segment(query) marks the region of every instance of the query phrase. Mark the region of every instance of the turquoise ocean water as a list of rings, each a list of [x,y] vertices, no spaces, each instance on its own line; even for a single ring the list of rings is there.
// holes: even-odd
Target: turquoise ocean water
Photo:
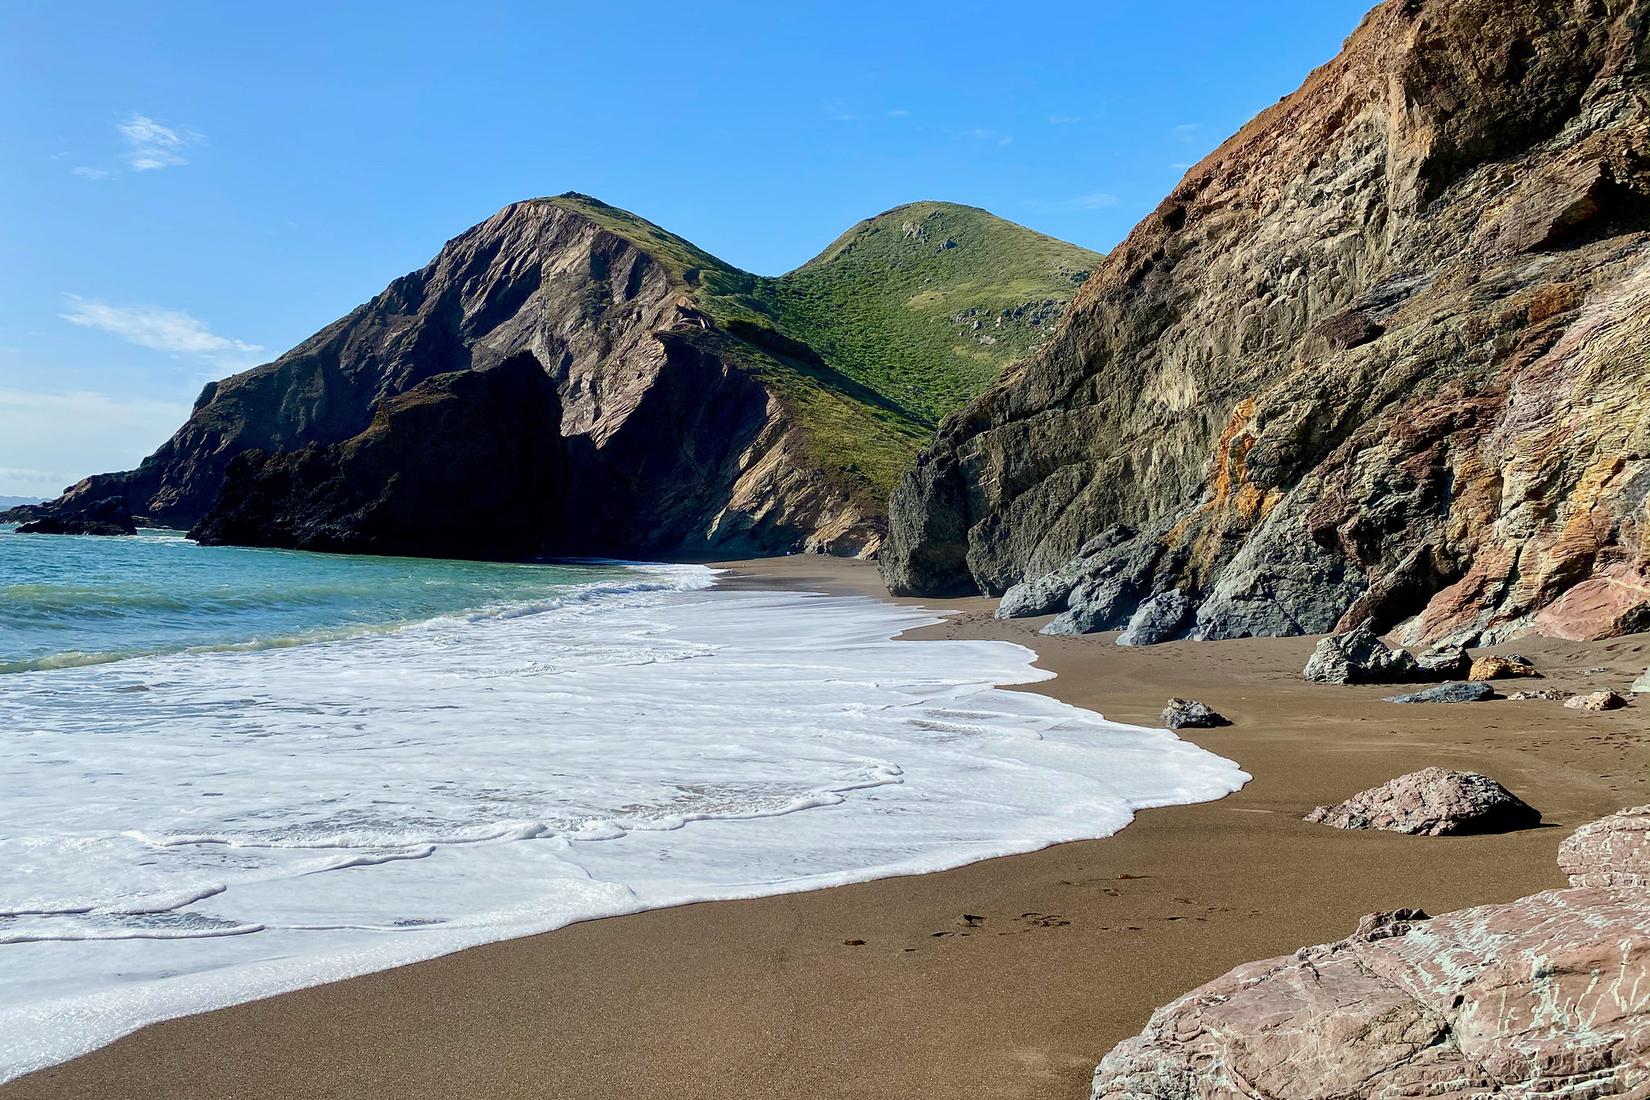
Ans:
[[[174,531],[148,530],[127,538],[19,535],[9,526],[0,526],[0,674],[84,665],[191,650],[275,648],[375,631],[439,616],[551,598],[569,586],[622,577],[623,567],[599,565],[519,564],[338,555],[197,545]]]

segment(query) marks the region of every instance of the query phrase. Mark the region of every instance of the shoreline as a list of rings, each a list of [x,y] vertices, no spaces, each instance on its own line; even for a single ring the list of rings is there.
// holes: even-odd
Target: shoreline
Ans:
[[[1650,743],[1636,709],[1586,716],[1543,701],[1405,707],[1379,702],[1392,688],[1315,686],[1299,680],[1312,638],[1180,643],[1135,650],[1110,645],[1110,635],[1051,639],[1035,634],[1043,619],[996,622],[989,599],[891,601],[960,613],[905,638],[995,638],[1031,647],[1055,679],[1006,689],[1043,693],[1121,721],[1152,726],[1169,695],[1194,696],[1233,718],[1234,727],[1180,734],[1253,775],[1245,789],[1216,802],[1141,811],[1121,833],[939,872],[739,901],[707,902],[594,921],[151,1026],[83,1057],[0,1086],[0,1097],[521,1096],[925,1096],[1082,1097],[1097,1058],[1143,1025],[1151,1009],[1238,964],[1346,935],[1365,912],[1411,905],[1434,912],[1509,899],[1562,884],[1552,854],[1575,825],[1650,798]],[[1486,771],[1542,810],[1549,827],[1501,836],[1435,839],[1335,832],[1299,820],[1311,808],[1431,763]],[[851,592],[888,600],[870,563],[802,556],[715,564],[729,587]],[[1650,636],[1591,643],[1518,642],[1557,687],[1625,686],[1650,660]]]

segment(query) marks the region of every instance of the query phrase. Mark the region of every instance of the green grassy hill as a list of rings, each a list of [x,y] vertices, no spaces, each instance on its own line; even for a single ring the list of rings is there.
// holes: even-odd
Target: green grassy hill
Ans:
[[[853,227],[813,260],[790,274],[763,281],[757,296],[781,328],[814,346],[827,361],[932,424],[979,393],[1009,365],[1045,341],[1069,300],[1100,258],[1095,253],[1032,231],[975,208],[936,202],[921,202],[899,207]]]
[[[804,266],[779,277],[746,273],[644,219],[586,196],[569,193],[546,201],[578,213],[629,240],[671,268],[723,332],[707,335],[717,353],[767,380],[806,429],[821,468],[838,470],[853,486],[882,502],[942,417],[977,395],[1007,367],[1044,341],[1100,255],[1040,234],[976,208],[938,202],[909,203],[857,224]]]

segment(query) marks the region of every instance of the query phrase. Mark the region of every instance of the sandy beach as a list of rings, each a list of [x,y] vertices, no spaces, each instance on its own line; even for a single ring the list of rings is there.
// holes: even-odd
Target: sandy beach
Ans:
[[[1078,1099],[1099,1056],[1144,1024],[1151,1009],[1238,964],[1344,936],[1370,911],[1415,905],[1436,913],[1563,885],[1552,857],[1571,828],[1622,807],[1650,802],[1650,742],[1642,704],[1608,714],[1581,714],[1546,701],[1400,707],[1380,700],[1393,689],[1310,685],[1298,678],[1313,639],[1173,643],[1141,650],[1114,646],[1111,635],[1048,639],[1035,633],[1046,619],[996,622],[988,599],[906,601],[957,613],[911,637],[1007,639],[1033,648],[1056,679],[1027,687],[1123,721],[1152,725],[1170,695],[1197,697],[1234,719],[1232,728],[1190,733],[1195,742],[1236,761],[1255,778],[1242,792],[1213,804],[1149,810],[1118,835],[943,872],[765,899],[701,904],[601,920],[147,1028],[90,1055],[0,1087],[2,1100],[370,1097],[617,1098],[957,1097]],[[1433,839],[1342,832],[1303,823],[1309,809],[1431,763],[1486,772],[1543,811],[1546,827],[1503,836]],[[1650,635],[1590,643],[1526,640],[1505,648],[1531,656],[1552,688],[1625,688],[1650,662]],[[873,565],[814,556],[731,563],[728,584],[882,594]]]

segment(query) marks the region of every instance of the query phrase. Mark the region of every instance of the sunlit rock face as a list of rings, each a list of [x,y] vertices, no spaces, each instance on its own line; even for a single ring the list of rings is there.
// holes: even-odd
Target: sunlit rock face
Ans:
[[[933,593],[1038,586],[1023,606],[1069,611],[1065,623],[1113,630],[1142,602],[1176,588],[1196,605],[1179,634],[1207,638],[1328,632],[1366,622],[1405,641],[1497,641],[1528,630],[1579,640],[1650,627],[1650,113],[1645,75],[1647,6],[1642,0],[1390,0],[1371,13],[1336,58],[1201,162],[1087,281],[1051,344],[942,426],[938,438],[896,490],[883,574],[897,592]],[[1092,538],[1121,524],[1135,539],[1072,561]]]

